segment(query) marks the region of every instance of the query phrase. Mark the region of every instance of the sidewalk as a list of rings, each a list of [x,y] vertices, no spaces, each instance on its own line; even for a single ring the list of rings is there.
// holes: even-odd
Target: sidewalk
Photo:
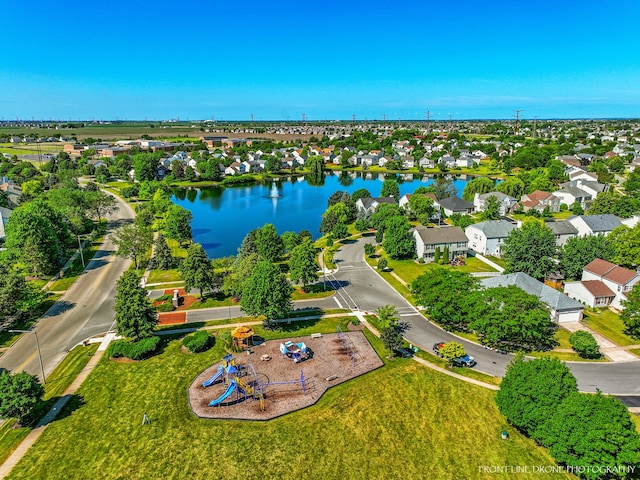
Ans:
[[[114,334],[107,334],[103,339],[96,353],[91,358],[88,363],[51,409],[39,422],[11,454],[0,467],[0,479],[4,479],[43,433],[48,424],[52,422],[76,392],[101,359],[109,344],[113,340]]]

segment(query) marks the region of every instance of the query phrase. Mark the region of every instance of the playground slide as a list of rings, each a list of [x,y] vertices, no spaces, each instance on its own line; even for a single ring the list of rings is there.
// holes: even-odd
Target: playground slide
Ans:
[[[222,366],[220,366],[214,375],[214,376],[203,382],[203,387],[208,387],[212,385],[218,381],[222,376],[224,372],[224,370]]]
[[[209,404],[210,408],[218,405],[224,401],[234,392],[237,387],[237,383],[234,381],[230,383],[230,384],[222,395],[216,399],[212,400]]]

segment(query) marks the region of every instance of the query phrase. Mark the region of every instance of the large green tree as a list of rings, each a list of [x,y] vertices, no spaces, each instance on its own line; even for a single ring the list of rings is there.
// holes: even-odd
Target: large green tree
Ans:
[[[255,243],[257,250],[257,252],[261,259],[271,261],[276,261],[280,259],[284,253],[285,248],[282,240],[278,234],[274,224],[266,224],[260,229],[256,231]]]
[[[291,309],[291,286],[285,275],[281,272],[278,266],[268,261],[261,261],[254,266],[251,276],[244,282],[241,304],[242,308],[248,315],[253,316],[265,315],[265,326],[271,327],[274,319],[287,315]]]
[[[525,192],[525,185],[523,181],[517,177],[510,176],[503,181],[496,185],[496,190],[509,196],[516,199],[520,199]]]
[[[495,182],[494,180],[488,177],[476,177],[469,181],[463,190],[462,197],[465,200],[471,202],[473,201],[476,193],[481,194],[489,193],[494,190]]]
[[[640,267],[640,223],[631,228],[623,225],[614,229],[607,237],[607,241],[614,245],[615,250],[615,254],[611,257],[611,261],[619,265],[634,269]]]
[[[389,178],[384,180],[381,191],[381,197],[393,197],[397,203],[400,198],[400,192],[398,183],[395,178]]]
[[[480,219],[483,221],[494,220],[498,220],[500,217],[500,203],[498,199],[495,195],[491,195],[486,198],[484,204],[484,208],[480,214]]]
[[[614,397],[606,396],[599,392],[595,395],[573,392],[551,411],[549,417],[536,432],[536,439],[548,449],[558,463],[575,467],[612,466],[632,466],[637,467],[640,462],[640,437],[626,407]],[[600,469],[586,469],[582,477],[588,479],[621,478],[625,477],[623,472],[617,475],[612,475]]]
[[[133,260],[136,271],[139,266],[139,262],[151,247],[153,240],[152,234],[148,229],[136,224],[132,224],[123,226],[113,234],[113,243],[117,246],[116,255]]]
[[[383,233],[385,229],[387,220],[392,217],[403,216],[402,210],[399,206],[394,204],[383,203],[378,205],[375,211],[371,217],[371,223],[374,228],[379,231]]]
[[[571,237],[561,249],[559,266],[566,279],[581,279],[583,267],[597,258],[609,261],[615,256],[615,245],[603,235],[589,235],[580,237]]]
[[[470,307],[468,303],[473,294],[478,288],[478,280],[473,278],[467,273],[441,266],[432,269],[428,274],[423,274],[412,282],[411,289],[418,304],[423,305],[430,318],[449,330],[467,330],[470,319],[466,313]]]
[[[627,299],[622,302],[623,309],[620,316],[626,327],[625,332],[634,338],[640,339],[640,283],[636,283],[632,288],[630,292],[627,293]]]
[[[383,241],[382,245],[389,256],[393,259],[401,259],[412,258],[415,254],[415,244],[413,235],[411,232],[411,226],[407,218],[403,216],[395,216],[389,218],[386,222],[384,232]]]
[[[25,424],[29,420],[35,409],[40,403],[44,394],[44,389],[36,377],[25,372],[13,374],[6,370],[0,371],[0,419],[17,418],[20,424]]]
[[[293,248],[289,262],[290,276],[291,280],[297,283],[301,281],[305,290],[307,286],[318,279],[318,271],[320,267],[318,263],[318,252],[313,243],[310,239],[305,238],[302,243]]]
[[[173,268],[174,262],[172,254],[165,237],[161,234],[159,234],[155,242],[154,255],[154,268],[162,270],[167,270]]]
[[[192,233],[191,224],[192,216],[191,212],[176,204],[172,204],[167,210],[165,214],[165,230],[167,238],[173,239],[178,241],[180,245],[190,241],[192,238]]]
[[[553,269],[555,264],[552,259],[556,253],[555,235],[552,230],[536,219],[526,219],[521,227],[513,230],[505,240],[501,255],[508,265],[505,273],[523,272],[539,280],[543,279],[545,275]]]
[[[539,438],[538,430],[548,418],[552,416],[562,401],[572,393],[577,391],[577,381],[565,364],[555,358],[547,357],[526,361],[519,355],[507,368],[506,372],[496,396],[496,402],[500,410],[511,424],[534,439]]]
[[[104,217],[118,211],[119,209],[116,198],[108,193],[99,190],[97,191],[91,191],[85,192],[85,199],[86,205],[89,211],[92,212],[92,216],[99,221]]]
[[[431,218],[435,213],[435,209],[433,199],[421,194],[413,194],[409,199],[409,205],[410,211],[414,214],[418,221],[424,225],[428,224]]]
[[[31,283],[27,283],[22,275],[21,275],[0,262],[0,317],[5,321],[9,318],[16,315],[29,313],[34,310],[46,296],[44,292]]]
[[[223,284],[223,292],[228,295],[238,298],[242,296],[244,285],[246,281],[251,275],[255,266],[259,261],[258,253],[250,253],[243,256],[238,256],[233,265],[232,271],[224,277]]]
[[[539,299],[535,296],[527,293],[515,286],[491,288],[474,293],[474,301],[470,302],[471,310],[466,312],[471,317],[470,328],[480,336],[482,343],[493,348],[509,351],[515,351],[548,350],[555,345],[554,335],[558,326],[551,320],[548,311]]]
[[[115,299],[115,316],[116,330],[118,334],[136,341],[142,338],[151,336],[158,321],[157,317],[148,298],[148,293],[140,284],[141,277],[133,270],[126,270],[117,282],[117,291]]]
[[[187,255],[181,265],[182,276],[185,283],[185,289],[188,293],[193,287],[199,289],[201,300],[203,297],[203,292],[210,291],[214,288],[215,278],[213,267],[208,257],[201,244],[195,243],[190,245],[187,251]]]

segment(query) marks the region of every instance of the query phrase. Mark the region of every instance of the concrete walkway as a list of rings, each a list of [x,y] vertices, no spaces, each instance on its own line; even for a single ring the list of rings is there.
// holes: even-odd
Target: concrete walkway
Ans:
[[[113,334],[107,334],[103,339],[96,353],[91,358],[86,366],[75,379],[51,409],[38,423],[5,461],[0,467],[0,479],[4,479],[21,459],[42,434],[46,428],[56,417],[76,392],[101,359],[115,335]]]
[[[637,360],[637,357],[626,351],[624,347],[619,346],[600,334],[592,330],[586,325],[580,322],[565,322],[560,325],[572,333],[579,330],[583,330],[591,333],[599,345],[601,353],[603,354],[613,362],[624,362]]]
[[[475,258],[476,258],[490,266],[495,269],[501,274],[504,272],[504,268],[495,263],[484,256],[478,253],[475,253]]]

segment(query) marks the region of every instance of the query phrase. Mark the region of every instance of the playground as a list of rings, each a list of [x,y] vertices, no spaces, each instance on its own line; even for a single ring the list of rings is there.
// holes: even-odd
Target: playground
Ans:
[[[362,332],[339,332],[332,334],[315,334],[310,336],[268,341],[254,345],[246,352],[226,355],[222,360],[200,373],[189,387],[189,400],[191,409],[197,417],[216,419],[268,420],[315,404],[329,388],[378,368],[384,364],[369,343]]]

